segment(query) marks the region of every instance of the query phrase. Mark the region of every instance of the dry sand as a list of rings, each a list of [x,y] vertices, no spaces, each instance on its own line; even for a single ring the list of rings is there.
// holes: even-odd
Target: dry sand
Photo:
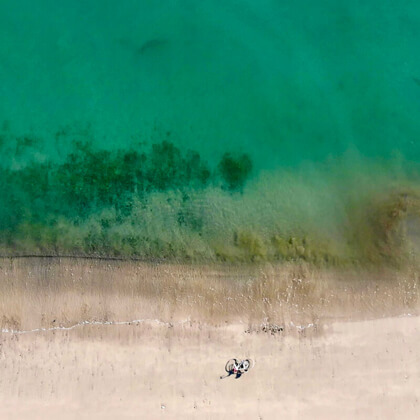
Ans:
[[[3,330],[0,337],[0,419],[183,419],[187,418],[290,419],[418,419],[420,410],[420,317],[416,316],[417,303],[410,288],[411,301],[404,298],[406,315],[381,317],[363,304],[364,316],[357,306],[358,320],[341,319],[329,312],[325,318],[319,311],[314,324],[302,329],[292,323],[290,313],[283,321],[284,331],[274,333],[264,332],[256,322],[220,318],[216,323],[195,320],[188,312],[189,322],[182,322],[182,311],[171,317],[171,324],[148,321],[124,325],[81,325],[69,330],[40,331],[21,334],[10,332],[12,318],[16,329],[22,330],[42,321],[45,328],[56,328],[55,324],[71,326],[73,323],[43,319],[45,302],[27,284],[40,306],[21,300],[21,308],[8,317],[4,311],[12,311],[4,291],[0,307],[3,312]],[[220,380],[226,361],[232,357],[251,357],[256,364],[250,372],[237,379],[232,376]],[[33,270],[24,265],[10,277],[10,265],[4,268],[2,282],[8,282],[8,294],[16,298],[19,290],[12,287],[25,270]],[[135,297],[141,306],[149,310],[155,302],[150,294],[145,299]],[[385,296],[392,288],[381,289],[375,286],[371,295]],[[381,299],[371,305],[386,311]],[[129,305],[120,314],[128,315],[133,311]],[[35,322],[23,311],[30,307]],[[81,304],[86,305],[84,293],[80,292]],[[48,311],[58,311],[50,301]],[[163,310],[159,317],[165,321],[167,315]],[[64,289],[60,305],[66,302]],[[65,318],[67,314],[57,313],[59,318]],[[405,310],[393,301],[398,310]],[[71,298],[74,306],[76,301],[73,293]],[[352,303],[361,301],[355,296]],[[112,300],[112,292],[106,299]]]
[[[0,419],[179,419],[184,418],[295,419],[417,419],[420,411],[420,317],[402,317],[359,322],[337,323],[324,327],[325,331],[272,336],[264,333],[245,333],[243,326],[208,328],[191,325],[177,325],[172,328],[154,325],[124,326],[84,326],[77,330],[6,336],[2,336],[0,363]],[[234,376],[221,379],[225,362],[232,356],[255,358],[255,367],[237,380]]]

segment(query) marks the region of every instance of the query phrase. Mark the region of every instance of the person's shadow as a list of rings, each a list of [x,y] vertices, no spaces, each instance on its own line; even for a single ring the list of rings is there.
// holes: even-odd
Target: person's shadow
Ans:
[[[235,379],[239,379],[242,375],[243,374],[239,371],[237,371],[236,375],[233,370],[231,370],[231,371],[226,374],[227,375],[221,376],[220,375],[220,379],[224,379],[230,377],[231,375],[235,375]]]

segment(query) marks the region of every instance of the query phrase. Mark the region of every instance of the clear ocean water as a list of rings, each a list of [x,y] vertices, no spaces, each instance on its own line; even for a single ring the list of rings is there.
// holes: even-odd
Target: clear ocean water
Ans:
[[[118,2],[106,0],[0,0],[0,107],[2,162],[8,187],[3,187],[2,227],[4,248],[42,251],[46,249],[82,249],[86,252],[109,252],[80,244],[104,211],[116,212],[114,203],[102,205],[77,222],[66,212],[48,205],[34,209],[36,199],[15,179],[27,166],[62,161],[73,151],[75,138],[90,142],[94,148],[113,151],[168,141],[181,151],[196,150],[213,172],[225,152],[235,156],[249,155],[253,170],[241,192],[229,192],[217,187],[217,180],[199,192],[190,184],[191,208],[187,212],[201,215],[201,222],[194,227],[182,225],[176,217],[186,200],[171,197],[177,210],[165,210],[169,195],[178,197],[180,188],[171,188],[140,197],[143,208],[135,217],[129,211],[127,226],[114,214],[110,223],[122,238],[130,228],[138,241],[159,242],[148,254],[168,253],[166,245],[192,243],[204,255],[226,255],[213,242],[223,232],[233,248],[244,258],[259,259],[269,255],[275,236],[289,243],[294,236],[333,244],[332,249],[346,248],[355,236],[353,225],[370,218],[365,201],[377,191],[415,197],[420,157],[420,2],[412,0],[391,1],[283,0],[122,0]],[[41,246],[43,239],[26,230],[28,223],[54,227],[63,216],[70,227],[66,244]],[[19,221],[10,216],[17,195],[21,201]],[[121,246],[120,254],[144,254],[135,247]],[[149,205],[154,218],[141,213]],[[24,244],[17,245],[13,239],[20,235]],[[83,224],[83,234],[72,231]]]

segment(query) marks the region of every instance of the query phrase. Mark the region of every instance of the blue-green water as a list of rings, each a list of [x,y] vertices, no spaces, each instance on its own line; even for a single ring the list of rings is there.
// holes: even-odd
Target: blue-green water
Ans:
[[[169,0],[165,1],[135,0],[40,1],[2,0],[0,6],[0,120],[4,120],[1,138],[3,176],[1,221],[3,249],[24,252],[76,252],[233,259],[308,258],[309,247],[333,257],[359,258],[361,236],[373,237],[368,254],[389,252],[390,244],[378,246],[388,236],[375,223],[388,226],[377,214],[386,206],[402,208],[403,213],[415,207],[420,155],[420,57],[418,50],[420,35],[420,5],[417,1],[257,0]],[[152,171],[159,171],[158,161],[147,168],[149,186],[140,191],[131,181],[123,186],[110,182],[108,196],[101,195],[87,180],[66,193],[84,195],[88,203],[76,208],[58,193],[60,182],[71,182],[54,175],[77,147],[74,141],[91,143],[95,153],[103,148],[115,154],[135,150],[148,156],[152,144],[167,140],[185,156],[190,149],[197,151],[212,176],[202,184],[191,180],[173,184],[150,181]],[[218,168],[225,152],[238,159],[245,153],[252,161],[252,172],[240,188],[229,189]],[[28,180],[44,179],[40,193]],[[84,180],[88,173],[72,168],[73,173]],[[109,165],[99,170],[124,171]],[[92,160],[81,160],[79,164],[92,164]]]

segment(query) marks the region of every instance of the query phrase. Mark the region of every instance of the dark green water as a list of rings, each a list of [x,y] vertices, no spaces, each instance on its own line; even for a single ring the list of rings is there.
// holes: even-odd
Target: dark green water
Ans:
[[[2,175],[0,223],[3,252],[65,252],[244,260],[276,259],[349,260],[376,259],[380,255],[388,257],[405,234],[389,213],[416,214],[420,142],[420,4],[416,1],[223,0],[111,1],[106,0],[40,1],[6,0],[0,1],[0,120],[4,121],[0,139]],[[218,163],[227,152],[240,167],[244,154],[252,161],[252,171],[233,189]],[[151,145],[169,141],[179,158],[153,156]],[[92,149],[72,162],[69,155],[88,142]],[[189,149],[200,154],[200,166],[188,166]],[[119,165],[131,151],[137,153],[134,164]],[[181,171],[189,167],[189,177]],[[204,180],[201,170],[209,171]]]

